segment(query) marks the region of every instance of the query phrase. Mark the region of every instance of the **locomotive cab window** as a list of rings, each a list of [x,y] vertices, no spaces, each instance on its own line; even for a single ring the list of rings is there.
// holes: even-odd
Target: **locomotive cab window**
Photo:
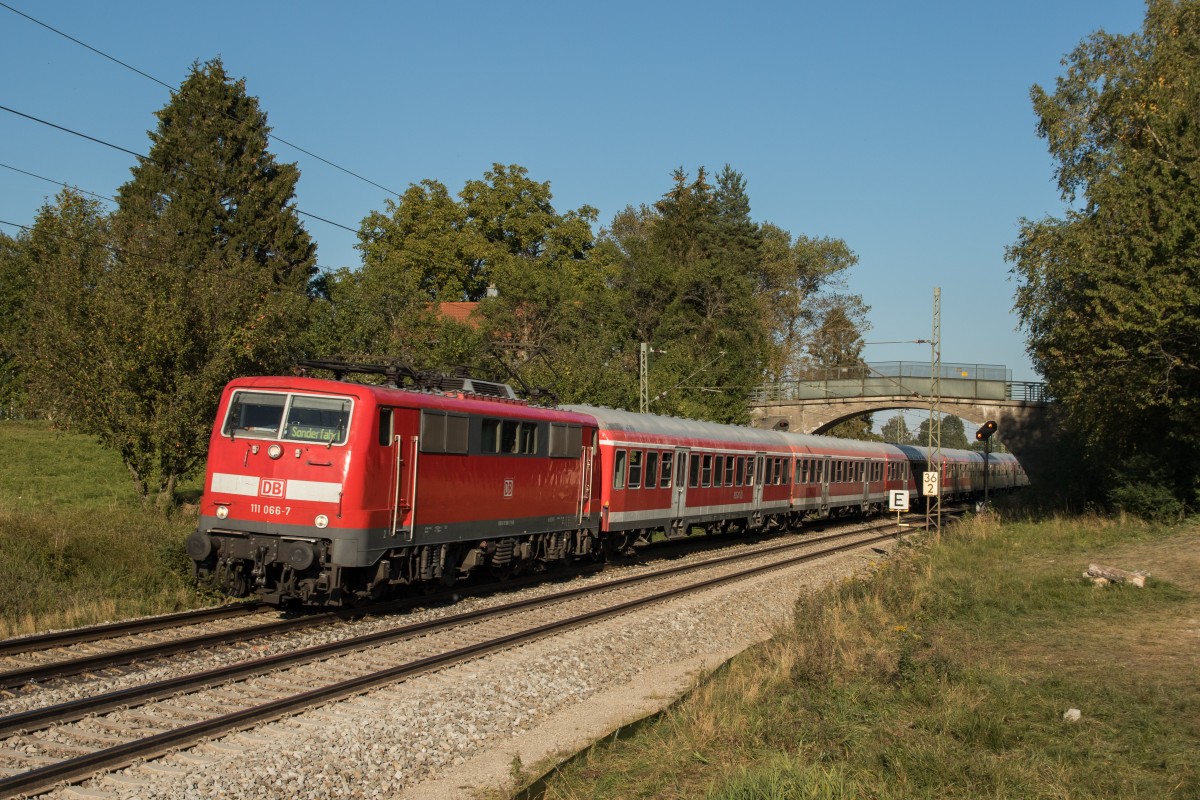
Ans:
[[[238,391],[233,396],[223,431],[224,435],[232,436],[240,434],[258,438],[277,438],[287,399],[285,394],[269,394]]]
[[[329,445],[345,443],[352,404],[350,398],[343,398],[259,392],[238,391],[234,393],[222,431],[225,436],[270,439],[280,439]]]

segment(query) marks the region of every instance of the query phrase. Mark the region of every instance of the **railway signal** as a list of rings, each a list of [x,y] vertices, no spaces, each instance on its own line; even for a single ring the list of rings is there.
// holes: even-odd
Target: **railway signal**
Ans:
[[[976,439],[985,443],[984,462],[984,496],[982,508],[987,508],[989,500],[989,475],[990,453],[990,442],[992,435],[997,431],[997,422],[989,420],[984,423],[976,432]]]
[[[975,437],[977,441],[985,442],[989,440],[992,435],[997,431],[997,423],[994,421],[987,421],[976,432]]]

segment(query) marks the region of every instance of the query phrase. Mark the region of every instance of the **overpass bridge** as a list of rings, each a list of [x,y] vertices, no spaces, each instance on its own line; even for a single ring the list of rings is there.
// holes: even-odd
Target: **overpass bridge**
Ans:
[[[899,409],[929,410],[933,379],[932,365],[927,362],[880,362],[841,368],[822,369],[784,381],[757,387],[750,395],[750,413],[752,426],[806,433],[823,433],[839,423],[871,412]],[[995,365],[943,363],[940,367],[940,408],[943,413],[958,416],[978,426],[991,419],[997,422],[1005,445],[1023,461],[1038,458],[1037,452],[1052,441],[1048,411],[1050,404],[1044,383],[1012,381],[1010,369]]]

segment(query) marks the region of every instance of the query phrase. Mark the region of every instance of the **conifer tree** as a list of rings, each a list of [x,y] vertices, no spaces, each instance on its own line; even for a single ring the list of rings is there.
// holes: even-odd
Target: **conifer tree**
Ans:
[[[202,466],[221,386],[235,375],[278,372],[290,365],[303,350],[308,310],[307,288],[314,271],[315,248],[291,204],[298,175],[295,165],[278,163],[267,149],[269,129],[256,99],[246,94],[244,82],[229,79],[219,59],[194,67],[179,91],[159,113],[148,157],[132,169],[133,178],[120,189],[111,232],[112,248],[103,269],[63,287],[62,303],[75,303],[83,315],[72,324],[90,345],[81,355],[64,346],[43,347],[38,380],[71,374],[77,388],[67,395],[41,391],[42,402],[55,405],[58,416],[119,452],[143,497],[169,508],[177,480]],[[44,252],[39,269],[70,276],[62,256]]]

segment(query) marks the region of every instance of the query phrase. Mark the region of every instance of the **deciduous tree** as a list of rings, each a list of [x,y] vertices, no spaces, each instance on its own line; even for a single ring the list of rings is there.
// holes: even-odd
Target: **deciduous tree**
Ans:
[[[1164,483],[1184,502],[1195,502],[1200,476],[1200,170],[1200,3],[1195,0],[1150,0],[1142,32],[1130,35],[1093,34],[1071,53],[1053,94],[1035,85],[1031,93],[1040,135],[1047,140],[1063,199],[1071,204],[1062,217],[1022,221],[1019,239],[1007,252],[1019,281],[1016,302],[1032,358],[1075,430],[1086,435],[1093,463],[1111,476],[1106,488],[1119,490],[1121,481]]]

